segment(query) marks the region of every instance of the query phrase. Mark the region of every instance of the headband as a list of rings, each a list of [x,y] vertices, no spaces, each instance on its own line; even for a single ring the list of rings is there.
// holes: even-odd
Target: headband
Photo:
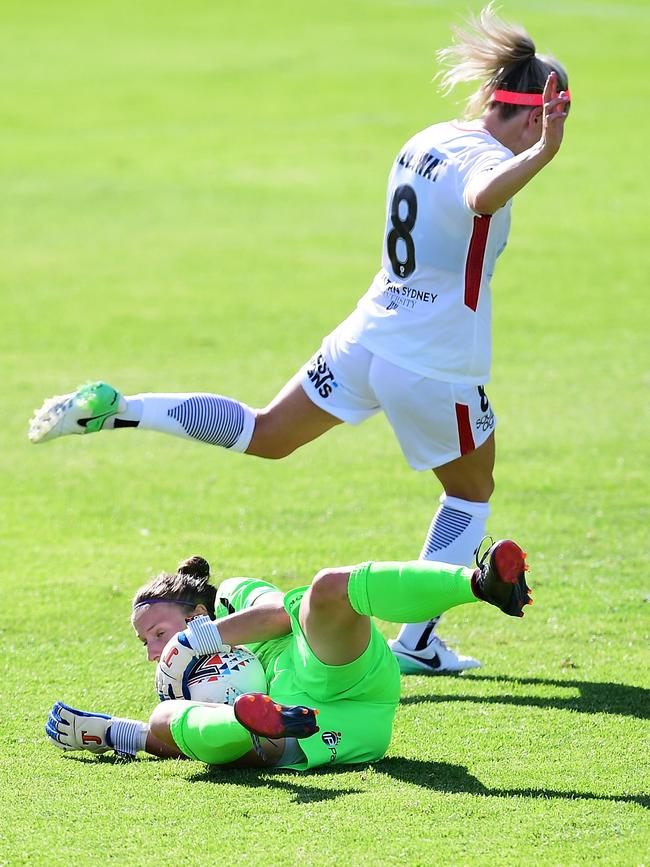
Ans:
[[[492,95],[492,99],[496,101],[508,104],[527,106],[543,106],[543,95],[538,93],[524,93],[505,90],[496,90]],[[570,100],[570,91],[566,88],[565,92],[567,99]]]
[[[193,608],[196,607],[197,602],[192,602],[185,600],[180,600],[157,598],[145,598],[133,606],[133,611],[139,607],[150,604],[163,603],[182,605]]]

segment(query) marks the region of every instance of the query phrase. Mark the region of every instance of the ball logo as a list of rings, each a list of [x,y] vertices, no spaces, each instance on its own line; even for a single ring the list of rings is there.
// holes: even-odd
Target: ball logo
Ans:
[[[246,655],[246,651],[238,650],[223,657],[219,654],[199,658],[194,666],[185,673],[187,683],[191,686],[201,681],[211,682],[228,677],[232,674],[243,670],[251,663],[251,657]]]

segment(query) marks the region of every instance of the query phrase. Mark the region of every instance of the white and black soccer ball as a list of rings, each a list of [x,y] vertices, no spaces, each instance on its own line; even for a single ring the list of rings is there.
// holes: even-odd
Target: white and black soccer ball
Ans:
[[[191,658],[183,674],[183,694],[191,700],[212,703],[223,703],[231,705],[239,695],[249,693],[267,693],[268,689],[265,672],[259,660],[252,652],[241,646],[235,646],[219,653]],[[161,700],[167,697],[160,694]]]

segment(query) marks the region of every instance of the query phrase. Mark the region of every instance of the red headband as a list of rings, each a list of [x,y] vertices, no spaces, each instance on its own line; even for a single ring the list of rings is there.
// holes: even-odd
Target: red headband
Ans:
[[[543,95],[536,93],[525,93],[502,90],[496,90],[492,95],[492,99],[499,102],[516,105],[529,106],[543,106]],[[568,89],[564,92],[570,101],[570,92]]]

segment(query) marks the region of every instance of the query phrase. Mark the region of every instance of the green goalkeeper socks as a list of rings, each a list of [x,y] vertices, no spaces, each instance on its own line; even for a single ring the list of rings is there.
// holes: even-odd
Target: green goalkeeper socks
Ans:
[[[432,618],[457,605],[478,601],[472,592],[470,580],[474,570],[431,561],[413,561],[409,562],[370,562],[356,567],[350,575],[348,586],[348,594],[351,606],[358,614],[371,615],[390,622],[418,622]]]

